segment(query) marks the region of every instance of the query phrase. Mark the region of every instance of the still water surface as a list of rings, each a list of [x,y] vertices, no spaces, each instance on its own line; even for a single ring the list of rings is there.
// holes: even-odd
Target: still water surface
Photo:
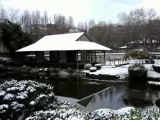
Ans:
[[[129,106],[145,108],[153,108],[157,107],[155,103],[156,100],[160,99],[160,91],[156,90],[152,90],[147,87],[145,90],[141,90],[129,89],[127,83],[111,82],[107,81],[109,82],[102,83],[90,82],[82,81],[78,83],[76,82],[72,82],[61,81],[54,83],[55,89],[55,94],[59,96],[63,96],[68,97],[71,99],[75,99],[74,98],[79,102],[77,103],[83,106],[85,111],[92,111],[98,109],[107,108],[114,109],[118,109],[120,108]]]

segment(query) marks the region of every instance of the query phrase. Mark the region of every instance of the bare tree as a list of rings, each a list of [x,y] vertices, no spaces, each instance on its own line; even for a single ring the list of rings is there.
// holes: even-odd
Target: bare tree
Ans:
[[[18,23],[19,21],[19,17],[18,19],[19,15],[19,10],[18,9],[10,8],[9,11],[9,15],[8,16],[10,21],[15,22],[13,23]]]
[[[69,16],[67,24],[69,28],[69,29],[74,27],[74,24],[73,17]]]
[[[95,26],[95,22],[92,18],[88,23],[88,28],[93,28],[91,27]]]
[[[69,30],[67,23],[67,21],[65,17],[66,16],[58,15],[54,15],[54,18],[55,30],[54,30],[56,34],[63,33],[67,33]]]
[[[48,14],[47,11],[44,11],[43,15],[41,19],[41,23],[45,25],[47,25],[49,22]]]
[[[24,32],[30,33],[32,28],[31,29],[32,25],[31,20],[31,15],[29,11],[27,10],[25,10],[22,15],[20,21],[22,28]]]
[[[8,16],[6,11],[3,7],[1,8],[0,9],[0,18],[6,18],[7,20],[7,16]]]

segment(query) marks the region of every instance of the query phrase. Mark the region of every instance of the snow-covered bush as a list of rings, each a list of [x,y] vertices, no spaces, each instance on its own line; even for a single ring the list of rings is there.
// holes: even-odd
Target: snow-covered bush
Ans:
[[[75,108],[59,108],[55,110],[53,110],[39,111],[32,113],[34,114],[29,117],[25,119],[27,120],[45,120],[49,119],[54,120],[86,120],[85,117],[85,113],[82,113],[79,109]]]
[[[19,81],[15,80],[10,80],[12,81],[8,81],[0,85],[0,119],[16,119],[25,117],[31,113],[38,110],[46,110],[50,108],[55,109],[59,106],[60,103],[58,102],[54,96],[53,89],[53,87],[49,85],[47,85],[43,83],[39,83],[34,81],[28,80]]]
[[[156,90],[160,90],[160,82],[156,81],[148,81],[148,84],[150,88]]]
[[[152,66],[153,70],[159,73],[160,73],[160,65],[159,64],[155,64],[153,65]]]
[[[129,87],[133,89],[141,89],[141,90],[146,88],[147,84],[147,69],[141,64],[133,64],[135,65],[129,66],[128,70],[129,76],[128,74],[129,82]]]
[[[160,118],[160,113],[159,115],[160,110],[158,109],[150,109],[144,110],[140,109],[136,109],[134,110],[129,114],[119,115],[121,116],[118,115],[113,117],[113,120],[159,120]]]
[[[96,64],[93,66],[97,68],[97,70],[100,70],[102,65],[100,64]]]
[[[127,107],[123,108],[117,110],[103,109],[101,109],[97,110],[91,113],[87,113],[87,118],[86,116],[87,120],[156,120],[160,119],[160,113],[159,115],[160,110],[158,109],[151,109],[143,110],[139,108]]]
[[[70,77],[70,73],[64,70],[60,70],[62,71],[59,71],[58,76],[60,78],[69,78]]]
[[[147,76],[147,69],[143,66],[145,65],[139,64],[135,64],[131,66],[129,66],[128,70],[130,78],[131,77],[139,77],[146,78]]]
[[[97,70],[97,68],[96,67],[92,67],[88,70],[90,70],[90,72],[96,72]]]
[[[137,71],[146,70],[144,66],[141,64],[135,64],[131,66],[129,66],[128,70],[135,71]]]
[[[125,54],[124,59],[129,59],[130,57],[136,59],[149,59],[150,56],[149,55],[146,51],[139,51],[135,50],[131,50],[129,51]]]
[[[92,64],[85,64],[84,66],[84,70],[89,70],[92,66]]]
[[[107,119],[111,120],[115,118],[115,116],[119,116],[132,114],[130,113],[133,111],[135,111],[135,108],[131,107],[125,107],[127,108],[122,108],[117,110],[107,109],[102,109],[96,110],[91,113],[87,113],[87,119],[92,120],[109,120]]]

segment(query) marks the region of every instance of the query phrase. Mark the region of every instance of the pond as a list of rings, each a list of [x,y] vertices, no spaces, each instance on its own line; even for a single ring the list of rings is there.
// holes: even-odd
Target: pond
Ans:
[[[72,80],[62,79],[52,80],[36,79],[35,81],[48,83],[54,86],[54,92],[57,97],[61,100],[65,100],[74,104],[75,103],[77,102],[80,106],[82,106],[84,111],[92,111],[97,109],[108,108],[113,109],[115,110],[120,108],[129,106],[145,108],[153,108],[157,107],[155,103],[156,103],[156,101],[160,99],[160,91],[158,90],[153,90],[148,87],[146,89],[142,90],[129,89],[128,87],[128,83],[126,81],[118,80],[108,80],[99,82],[84,80]]]
[[[108,108],[116,110],[121,108],[130,106],[143,108],[145,109],[149,107],[150,108],[156,108],[155,101],[159,99],[160,97],[160,91],[155,91],[147,89],[148,90],[138,90],[130,89],[126,86],[128,85],[122,85],[118,86],[113,86],[105,89],[101,91],[90,96],[84,98],[77,102],[81,105],[84,106],[84,110],[87,111],[92,111],[98,109]]]
[[[128,84],[125,82],[111,81],[101,82],[101,83],[85,81],[80,81],[79,83],[71,81],[61,81],[53,83],[55,87],[55,94],[61,96],[70,97],[68,98],[74,99],[74,97],[79,105],[84,107],[83,110],[86,111],[92,111],[97,109],[108,108],[116,110],[117,109],[124,107],[130,106],[143,108],[145,109],[149,107],[150,108],[155,108],[157,107],[155,103],[157,101],[156,100],[160,99],[160,91],[156,90],[153,90],[148,87],[146,89],[142,90],[130,89],[128,88]]]

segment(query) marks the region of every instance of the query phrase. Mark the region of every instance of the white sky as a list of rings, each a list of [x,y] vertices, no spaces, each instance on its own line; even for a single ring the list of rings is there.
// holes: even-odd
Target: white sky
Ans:
[[[49,15],[60,14],[66,16],[66,17],[71,16],[73,17],[75,23],[83,22],[88,21],[93,18],[96,22],[101,21],[111,22],[113,23],[118,22],[118,19],[117,14],[123,12],[128,12],[131,10],[142,7],[145,8],[154,8],[157,12],[159,15],[160,7],[160,0],[0,0],[0,7],[9,8],[14,8],[22,10],[22,11],[26,9],[31,11],[34,10],[47,11]]]

